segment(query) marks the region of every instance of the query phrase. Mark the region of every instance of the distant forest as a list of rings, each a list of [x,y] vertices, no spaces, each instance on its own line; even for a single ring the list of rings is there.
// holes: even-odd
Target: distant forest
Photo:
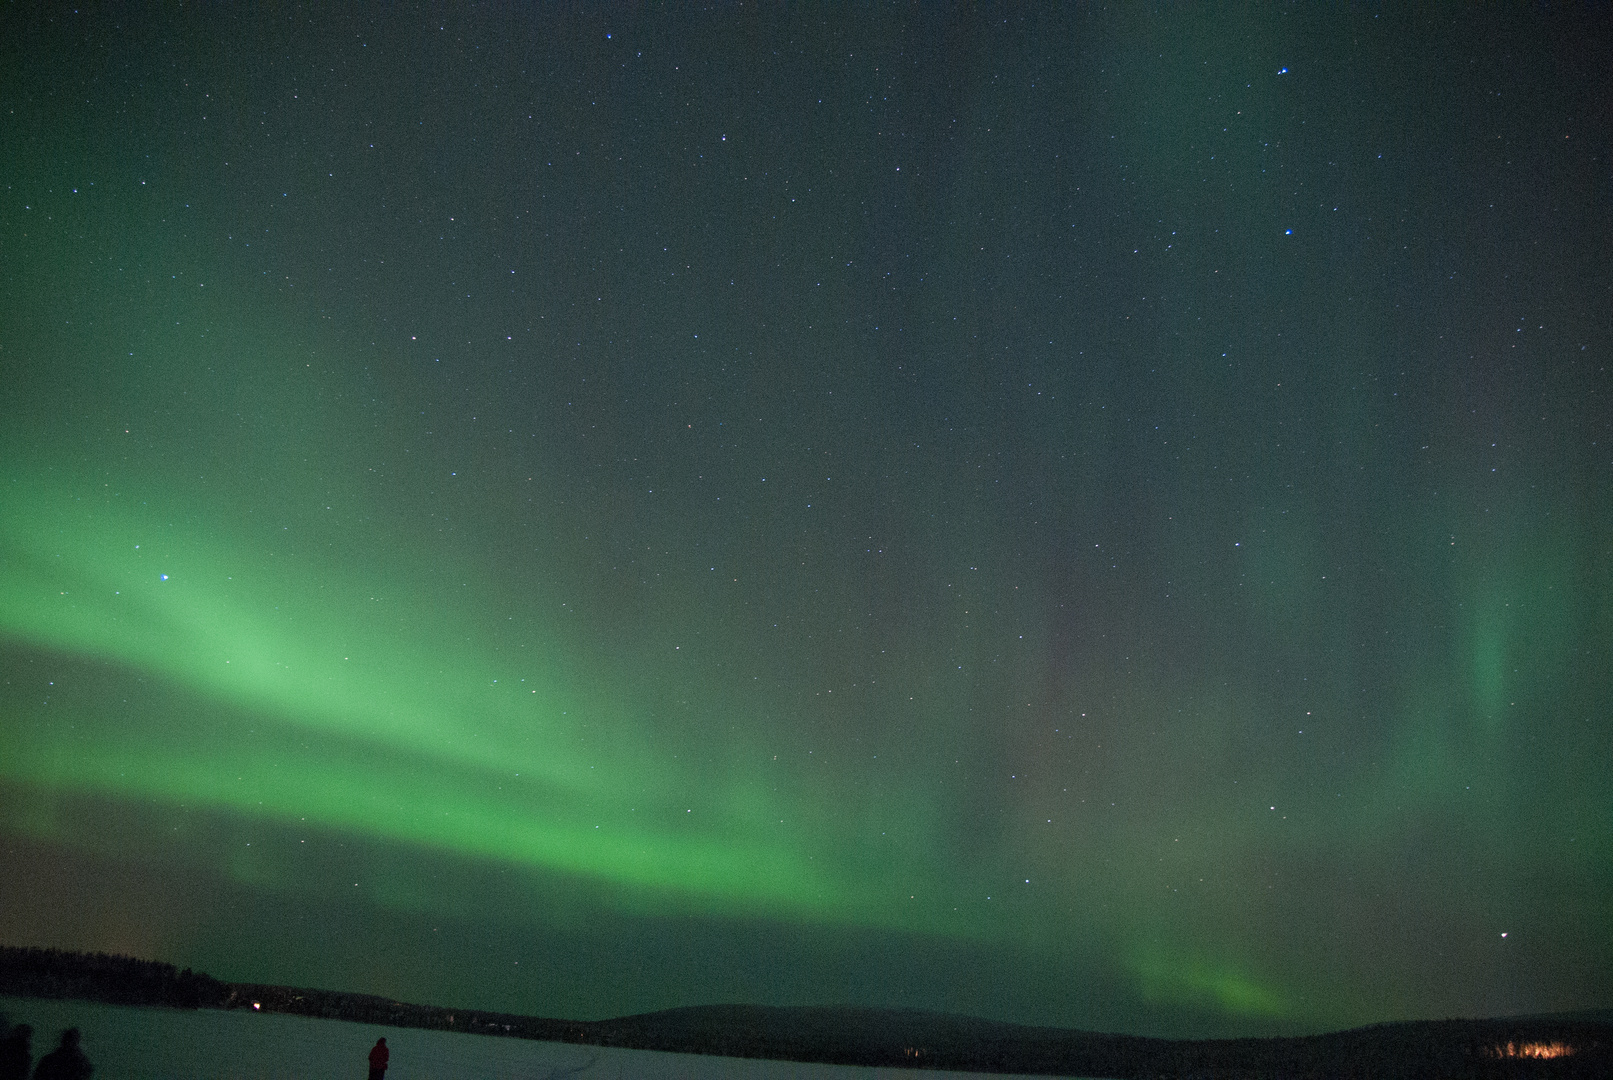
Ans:
[[[377,1024],[638,1049],[853,1065],[1146,1080],[1422,1080],[1613,1077],[1613,1013],[1606,1011],[1558,1016],[1384,1024],[1321,1036],[1258,1039],[1168,1040],[1024,1026],[907,1010],[741,1006],[695,1007],[602,1021],[566,1021],[403,1003],[372,995],[219,981],[203,973],[131,957],[0,946],[0,996],[86,999],[124,1005],[256,1010]]]

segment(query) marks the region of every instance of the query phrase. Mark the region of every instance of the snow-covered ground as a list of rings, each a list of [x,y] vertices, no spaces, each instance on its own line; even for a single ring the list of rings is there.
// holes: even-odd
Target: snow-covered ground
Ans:
[[[86,1002],[0,997],[0,1010],[10,1022],[32,1024],[35,1060],[55,1046],[64,1027],[78,1026],[83,1034],[82,1048],[95,1065],[95,1080],[361,1080],[367,1075],[367,1054],[378,1038],[385,1036],[392,1055],[386,1080],[567,1080],[816,1080],[941,1080],[988,1075],[784,1062],[595,1047],[248,1012],[125,1007]]]

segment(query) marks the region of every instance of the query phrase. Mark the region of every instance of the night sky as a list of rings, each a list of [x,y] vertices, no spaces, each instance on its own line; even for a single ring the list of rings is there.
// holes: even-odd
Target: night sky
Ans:
[[[1036,1023],[1169,1035],[1319,1031],[1392,1019],[1541,1012],[1613,1003],[1613,32],[1602,14],[1281,9],[1025,12],[936,5],[786,13],[401,7],[374,16],[311,8],[81,8],[20,4],[0,11],[0,942],[126,952],[243,979],[388,994],[405,1000],[584,1019],[713,1002],[910,1006]]]

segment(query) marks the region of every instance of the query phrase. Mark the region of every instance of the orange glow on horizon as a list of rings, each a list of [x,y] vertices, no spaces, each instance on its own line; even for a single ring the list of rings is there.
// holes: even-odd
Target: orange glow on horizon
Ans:
[[[1511,1058],[1550,1059],[1571,1056],[1574,1052],[1574,1046],[1560,1042],[1530,1042],[1518,1043],[1510,1042],[1496,1047],[1494,1053],[1496,1057]]]

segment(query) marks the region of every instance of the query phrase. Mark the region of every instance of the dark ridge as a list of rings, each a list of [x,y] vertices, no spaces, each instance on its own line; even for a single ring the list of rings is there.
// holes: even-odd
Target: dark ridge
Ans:
[[[1157,1080],[1431,1080],[1539,1078],[1613,1078],[1613,1009],[1494,1019],[1403,1022],[1309,1037],[1205,1040],[1169,1040],[1028,1026],[912,1010],[734,1005],[690,1007],[600,1021],[569,1021],[403,1003],[379,996],[256,984],[229,984],[172,965],[117,956],[0,946],[0,994],[191,1008],[241,1008],[368,1023],[639,1049],[850,1065]]]
[[[1607,1010],[1547,1017],[1393,1023],[1310,1037],[1203,1040],[1170,1040],[1037,1027],[918,1011],[847,1008],[784,1008],[732,1005],[677,1009],[597,1023],[621,1039],[611,1045],[635,1045],[687,1052],[851,1064],[991,1072],[1126,1078],[1187,1077],[1220,1080],[1338,1078],[1436,1080],[1444,1078],[1613,1077],[1613,1027]]]
[[[132,1005],[159,1005],[183,1008],[220,1007],[227,998],[231,987],[207,975],[160,962],[99,953],[89,954],[41,948],[0,947],[0,993],[41,998],[73,998]]]
[[[598,1043],[589,1033],[591,1023],[403,1003],[381,996],[314,989],[243,983],[227,985],[227,997],[217,1008],[239,1008],[382,1025],[507,1036],[539,1040],[579,1043]]]

